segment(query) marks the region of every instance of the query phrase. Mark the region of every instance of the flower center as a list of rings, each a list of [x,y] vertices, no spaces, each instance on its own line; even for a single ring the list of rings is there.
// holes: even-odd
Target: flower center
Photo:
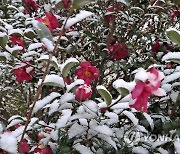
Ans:
[[[85,71],[84,74],[86,77],[91,77],[92,75],[92,73],[88,71]]]
[[[49,26],[50,25],[50,21],[49,20],[46,16],[44,19],[44,21],[45,25]]]

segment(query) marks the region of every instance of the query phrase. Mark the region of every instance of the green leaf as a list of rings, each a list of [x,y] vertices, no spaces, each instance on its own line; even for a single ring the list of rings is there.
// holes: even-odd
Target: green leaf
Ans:
[[[166,34],[169,39],[176,44],[180,46],[180,31],[179,31],[174,28],[170,28],[166,30]]]
[[[91,2],[96,1],[94,0],[73,0],[72,7],[72,9],[78,9]]]
[[[101,98],[102,96],[105,101],[108,107],[112,102],[112,97],[110,93],[104,86],[100,85],[101,86],[97,86],[97,90],[98,92],[101,96]]]
[[[34,30],[28,30],[30,31],[26,31],[24,34],[24,36],[28,37],[26,38],[34,39],[35,35],[36,34],[32,31]]]
[[[64,77],[66,77],[70,71],[71,68],[76,65],[80,63],[79,62],[77,59],[73,58],[69,58],[68,61],[67,59],[65,63],[61,65],[61,70],[63,78]]]
[[[121,88],[123,87],[119,88],[116,90],[120,93],[121,97],[122,98],[123,98],[129,94],[129,90],[125,88]]]
[[[0,61],[4,61],[5,63],[6,59],[5,55],[0,53]]]
[[[37,33],[41,40],[44,38],[46,38],[51,41],[53,42],[53,38],[51,33],[48,27],[42,23],[36,20],[35,22],[34,20],[33,26],[34,26]]]
[[[176,58],[178,59],[168,59],[168,61],[169,61],[180,64],[180,59]]]
[[[5,48],[6,45],[8,40],[8,36],[5,34],[4,34],[0,36],[0,46],[3,48]]]

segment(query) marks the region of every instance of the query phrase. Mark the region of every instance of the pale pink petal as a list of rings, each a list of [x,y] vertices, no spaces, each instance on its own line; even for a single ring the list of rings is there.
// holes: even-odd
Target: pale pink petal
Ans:
[[[157,96],[165,96],[166,94],[165,90],[161,88],[156,89],[158,90],[152,92],[152,94],[156,95]]]

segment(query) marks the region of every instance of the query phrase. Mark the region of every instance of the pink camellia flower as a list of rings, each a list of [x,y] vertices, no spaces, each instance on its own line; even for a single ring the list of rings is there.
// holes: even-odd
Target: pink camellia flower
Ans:
[[[70,0],[62,0],[63,4],[66,9],[70,9],[71,5],[72,5],[72,1]]]
[[[52,14],[47,12],[44,14],[47,15],[43,18],[37,17],[36,20],[37,20],[44,23],[49,29],[52,33],[53,29],[55,29],[59,27],[60,25],[60,24],[57,18],[55,18],[57,17]]]
[[[80,66],[82,68],[77,69],[75,72],[75,73],[78,77],[79,79],[83,79],[87,85],[91,84],[91,82],[95,79],[99,77],[99,71],[96,67],[92,66],[91,67],[91,63],[87,61],[83,62],[80,64]]]
[[[33,68],[26,63],[23,63],[16,65],[14,70],[13,73],[16,77],[16,80],[21,83],[21,82],[26,81],[28,82],[31,81],[34,75]]]
[[[33,0],[24,0],[24,6],[25,12],[26,14],[30,14],[37,11],[39,9],[39,5]]]
[[[25,43],[24,45],[24,40],[19,36],[11,35],[9,38],[12,42],[13,45],[17,45],[22,47],[24,48],[20,51],[23,52],[24,51]]]
[[[126,58],[128,55],[128,50],[126,48],[126,44],[124,43],[116,43],[108,47],[108,50],[111,52],[108,54],[112,55],[115,60],[120,60]]]
[[[92,93],[92,90],[90,86],[85,84],[86,85],[82,85],[77,88],[75,92],[75,96],[76,100],[81,101],[83,101],[91,97]]]
[[[52,154],[52,150],[49,145],[47,147],[41,148],[35,148],[34,150],[34,154]]]
[[[135,78],[137,81],[137,83],[133,91],[132,92],[132,98],[135,99],[136,99],[134,104],[130,105],[130,107],[132,107],[139,111],[142,111],[147,112],[147,109],[148,99],[151,94],[153,94],[157,96],[163,96],[166,94],[164,90],[160,88],[161,80],[163,80],[164,76],[164,74],[163,73],[158,71],[157,69],[153,67],[148,71],[144,71],[146,70],[142,69],[136,74]]]
[[[26,139],[23,139],[19,148],[20,152],[23,153],[28,153],[30,150],[30,148]]]

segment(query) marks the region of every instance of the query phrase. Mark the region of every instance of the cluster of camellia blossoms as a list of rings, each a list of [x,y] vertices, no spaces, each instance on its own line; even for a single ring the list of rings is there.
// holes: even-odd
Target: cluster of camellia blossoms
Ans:
[[[77,74],[78,79],[80,79],[84,80],[84,85],[79,86],[76,90],[75,92],[75,96],[78,101],[83,101],[91,97],[92,93],[92,90],[90,85],[94,79],[98,78],[99,76],[99,71],[96,67],[92,66],[90,62],[86,61],[80,64],[80,68],[75,71],[76,76]]]
[[[31,153],[33,152],[35,154],[52,154],[52,150],[50,146],[49,145],[45,146],[43,145],[45,144],[41,143],[41,139],[45,138],[46,136],[43,134],[50,134],[52,130],[48,128],[44,130],[46,131],[42,133],[42,132],[37,133],[37,135],[35,134],[30,134],[32,133],[27,134],[29,138],[30,139],[36,142],[37,142],[37,144],[33,150],[32,149]],[[30,153],[31,146],[29,145],[31,145],[28,141],[27,139],[23,139],[19,147],[19,152],[24,153],[22,154],[29,153]],[[15,130],[19,128],[19,127],[23,125],[20,124],[17,124],[11,127],[6,130],[5,129],[5,133],[11,133]],[[0,148],[0,154],[11,154],[8,152],[6,152]]]
[[[161,82],[164,78],[165,77],[163,73],[164,72],[159,72],[154,66],[147,71],[143,69],[141,69],[137,72],[135,76],[136,84],[136,85],[133,91],[132,92],[132,99],[135,99],[135,103],[130,105],[130,107],[134,108],[138,111],[142,111],[147,112],[148,100],[149,96],[152,94],[156,95],[157,96],[162,96],[166,95],[165,91],[161,88],[159,88],[161,84]]]
[[[27,62],[23,63],[22,61],[20,68],[18,65],[20,64],[16,64],[14,69],[13,73],[16,77],[17,81],[20,82],[27,81],[27,82],[31,81],[35,73],[32,71],[32,67],[29,66],[30,62]],[[43,23],[48,27],[51,32],[54,32],[52,31],[60,26],[60,24],[56,16],[51,13],[45,12],[45,17],[41,18],[42,17],[36,17],[35,19]],[[38,10],[39,8],[38,4],[33,0],[25,0],[24,3],[24,7],[25,13],[30,14]],[[11,35],[9,39],[10,39],[13,45],[17,45],[22,47],[23,49],[22,48],[21,52],[24,52],[25,48],[25,43],[22,37],[20,36]]]

